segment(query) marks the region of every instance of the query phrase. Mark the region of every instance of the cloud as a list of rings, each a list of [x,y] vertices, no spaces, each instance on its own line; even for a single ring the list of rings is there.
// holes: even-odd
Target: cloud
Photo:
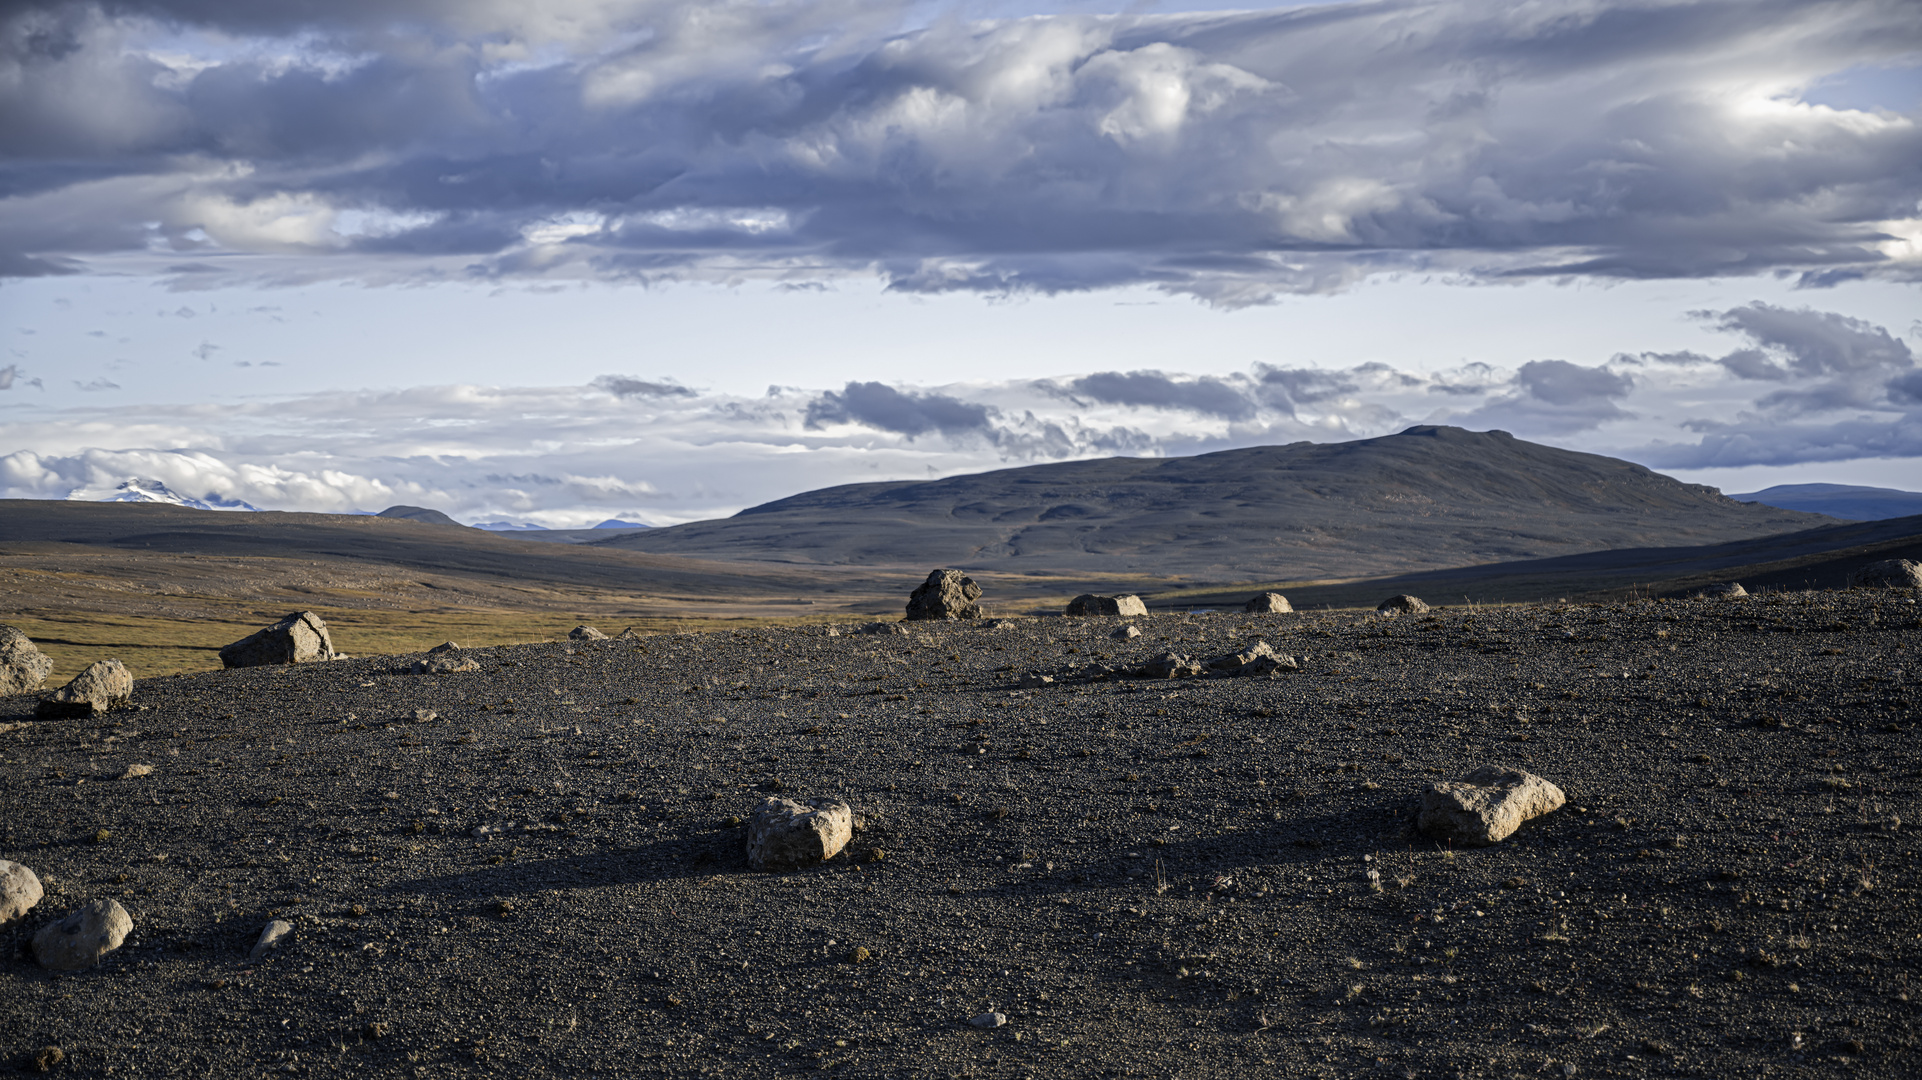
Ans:
[[[1551,405],[1581,407],[1626,396],[1634,384],[1629,377],[1599,368],[1590,368],[1559,360],[1544,360],[1525,363],[1518,372],[1517,380],[1526,393],[1536,399]]]
[[[807,425],[813,429],[832,424],[853,423],[914,437],[937,431],[943,435],[988,434],[995,411],[987,406],[969,403],[944,394],[905,392],[878,382],[848,382],[841,392],[826,391],[806,411]]]
[[[120,385],[104,378],[97,378],[86,382],[75,380],[74,384],[79,391],[94,392],[120,389]]]
[[[1100,402],[1123,405],[1179,409],[1231,420],[1244,420],[1253,417],[1258,407],[1238,387],[1222,379],[1209,377],[1176,379],[1157,371],[1138,371],[1129,373],[1103,372],[1077,378],[1066,384],[1066,389],[1074,394]]]
[[[627,376],[605,375],[594,380],[591,385],[595,388],[620,398],[632,398],[698,397],[698,392],[669,380],[649,381]]]
[[[888,0],[473,0],[269,4],[222,0],[42,0],[0,14],[0,111],[20,121],[0,131],[0,276],[108,270],[227,280],[774,280],[796,289],[876,273],[900,291],[1059,292],[1144,284],[1230,307],[1343,288],[1375,274],[1443,272],[1487,281],[1539,276],[1622,280],[1783,273],[1816,285],[1843,279],[1922,280],[1922,128],[1911,101],[1855,110],[1802,100],[1837,72],[1914,63],[1922,26],[1901,1],[1553,0],[1539,4],[1399,0],[1265,11],[938,21],[916,28],[922,6]]]
[[[17,380],[23,385],[30,385],[44,390],[44,386],[39,378],[27,378],[22,370],[15,364],[10,364],[4,367],[0,367],[0,391],[11,389]]]

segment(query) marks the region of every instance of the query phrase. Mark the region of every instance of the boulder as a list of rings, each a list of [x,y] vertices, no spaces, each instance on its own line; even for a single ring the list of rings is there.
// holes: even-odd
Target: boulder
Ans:
[[[1069,616],[1144,616],[1148,614],[1145,604],[1135,595],[1100,596],[1092,594],[1084,594],[1074,598],[1067,606],[1065,614]]]
[[[853,633],[867,635],[883,635],[906,636],[909,632],[907,627],[898,622],[871,622],[858,627]]]
[[[951,569],[938,569],[931,572],[924,583],[912,591],[906,607],[906,619],[911,621],[972,619],[981,617],[982,611],[979,602],[982,592],[980,586],[960,571]]]
[[[1254,644],[1237,652],[1220,655],[1209,661],[1207,667],[1217,672],[1238,676],[1250,676],[1267,675],[1282,670],[1297,670],[1298,664],[1292,657],[1277,654],[1265,641],[1258,641]]]
[[[1494,844],[1514,833],[1524,822],[1560,808],[1565,802],[1565,795],[1555,784],[1527,772],[1491,766],[1477,768],[1461,780],[1431,784],[1422,794],[1417,826],[1425,836],[1461,847],[1480,847]]]
[[[1244,604],[1243,611],[1251,613],[1286,613],[1294,611],[1286,597],[1281,594],[1272,592],[1264,592],[1253,597]]]
[[[224,667],[231,668],[330,661],[336,657],[328,630],[323,620],[312,612],[298,612],[289,615],[273,625],[222,648],[219,654]]]
[[[609,636],[591,626],[579,625],[569,632],[568,637],[569,641],[600,641],[609,640]]]
[[[1168,679],[1200,676],[1204,670],[1203,666],[1199,661],[1171,652],[1167,652],[1149,660],[1134,670],[1136,678],[1153,679]]]
[[[1713,599],[1736,599],[1745,598],[1749,595],[1741,584],[1730,582],[1721,582],[1708,585],[1699,590],[1695,595],[1702,598]]]
[[[32,946],[35,957],[43,968],[59,971],[78,971],[95,965],[102,956],[120,946],[133,927],[132,918],[116,900],[102,900],[93,902],[42,928],[33,939]]]
[[[1421,614],[1429,611],[1431,607],[1419,598],[1408,594],[1401,594],[1389,598],[1377,606],[1376,613],[1382,615]]]
[[[0,926],[4,926],[10,922],[23,916],[43,898],[44,892],[41,882],[33,871],[24,865],[0,859]]]
[[[1888,559],[1863,566],[1849,575],[1848,584],[1853,587],[1878,587],[1922,589],[1922,563],[1904,559]]]
[[[1117,628],[1108,635],[1113,639],[1126,641],[1141,637],[1141,631],[1130,623]]]
[[[461,651],[463,647],[459,644],[450,640],[428,650],[426,656],[441,656]]]
[[[1251,677],[1270,675],[1283,671],[1292,671],[1299,670],[1299,663],[1294,657],[1283,655],[1259,656],[1235,672],[1236,676]]]
[[[134,681],[125,667],[116,659],[107,659],[90,665],[65,687],[40,701],[36,711],[40,716],[89,718],[128,704],[134,688]]]
[[[784,798],[769,797],[752,813],[748,825],[747,856],[750,866],[756,870],[783,871],[813,866],[832,858],[845,847],[852,835],[852,810],[846,803],[836,800],[820,801],[810,804]]]
[[[416,674],[447,674],[480,671],[480,666],[477,661],[451,653],[435,656],[431,652],[426,658],[414,661],[409,670]]]
[[[0,625],[0,696],[30,692],[38,689],[54,668],[52,660],[40,652],[25,633],[11,626]]]

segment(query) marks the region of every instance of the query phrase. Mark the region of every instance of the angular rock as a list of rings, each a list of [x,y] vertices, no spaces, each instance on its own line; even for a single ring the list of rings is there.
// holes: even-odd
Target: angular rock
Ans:
[[[1566,803],[1564,793],[1555,784],[1529,773],[1490,765],[1478,768],[1460,780],[1431,784],[1422,794],[1417,826],[1424,835],[1462,847],[1480,847],[1495,844],[1513,833],[1526,821],[1556,810]]]
[[[430,654],[427,658],[413,662],[409,670],[416,674],[447,674],[480,671],[480,665],[473,658],[465,658],[452,654],[434,656]]]
[[[1299,663],[1294,657],[1284,655],[1259,656],[1235,672],[1239,677],[1254,677],[1270,675],[1283,671],[1299,671]]]
[[[54,668],[53,660],[41,653],[25,633],[11,626],[0,625],[0,696],[30,692],[38,689]]]
[[[867,635],[884,635],[905,636],[909,634],[908,628],[898,622],[871,622],[858,627],[853,633]]]
[[[50,970],[78,971],[95,965],[102,956],[120,946],[133,926],[132,918],[116,900],[102,900],[93,902],[42,928],[33,939],[33,952],[41,966]]]
[[[459,644],[450,640],[428,650],[426,655],[431,657],[447,655],[461,651],[463,647]]]
[[[269,952],[279,947],[292,932],[292,925],[285,920],[275,919],[266,925],[250,952],[249,961],[257,961]]]
[[[1281,594],[1272,592],[1264,592],[1253,597],[1244,604],[1243,611],[1251,613],[1288,613],[1294,611],[1286,597]]]
[[[1168,652],[1153,658],[1133,670],[1136,678],[1153,679],[1164,679],[1193,677],[1201,675],[1204,671],[1203,665],[1198,661],[1172,652]]]
[[[1708,585],[1699,590],[1695,595],[1702,598],[1715,599],[1736,599],[1745,598],[1749,595],[1741,584],[1730,582],[1722,582]]]
[[[924,583],[912,592],[906,607],[906,619],[911,621],[972,619],[981,617],[982,611],[979,602],[982,592],[980,586],[960,571],[951,569],[938,569],[931,572]]]
[[[224,667],[231,668],[330,661],[337,658],[324,620],[311,612],[296,612],[278,622],[221,649],[219,654]]]
[[[1377,614],[1383,615],[1420,614],[1430,611],[1430,606],[1417,597],[1407,594],[1399,594],[1384,601],[1376,608]]]
[[[753,812],[748,823],[747,856],[750,866],[756,870],[785,871],[819,864],[839,853],[852,836],[852,810],[845,802],[829,800],[808,804],[785,798],[769,797]]]
[[[33,871],[24,865],[0,859],[0,927],[23,916],[43,898],[44,892],[41,882]]]
[[[980,1029],[994,1029],[1005,1025],[1008,1021],[1006,1014],[996,1011],[991,1011],[974,1017],[970,1022],[973,1027]]]
[[[600,641],[609,640],[608,635],[591,626],[579,625],[569,632],[568,639],[572,641]]]
[[[1206,665],[1211,669],[1217,671],[1235,672],[1259,658],[1277,656],[1271,646],[1263,639],[1238,651],[1224,654],[1211,659]]]
[[[110,659],[93,663],[66,686],[40,701],[36,709],[37,715],[53,717],[92,717],[126,705],[132,696],[134,682],[129,672],[118,660]]]
[[[1084,594],[1074,598],[1067,606],[1065,614],[1069,616],[1117,616],[1126,617],[1147,615],[1145,604],[1135,595],[1100,596],[1092,594]]]
[[[153,764],[137,763],[128,765],[119,779],[126,780],[140,778],[152,775],[155,770]]]
[[[1020,688],[1033,689],[1052,685],[1056,682],[1053,676],[1039,673],[1031,673],[1022,677],[1019,683]]]
[[[1847,583],[1853,587],[1877,587],[1922,589],[1922,563],[1904,559],[1890,559],[1868,564],[1851,573]]]
[[[1004,619],[998,619],[986,624],[985,628],[990,630],[999,631],[1018,629],[1020,624],[1012,620]]]
[[[616,635],[615,640],[624,641],[636,641],[642,639],[643,635],[631,626],[626,628],[618,635]]]
[[[1141,631],[1130,623],[1117,628],[1110,633],[1110,637],[1117,640],[1131,640],[1141,636]]]

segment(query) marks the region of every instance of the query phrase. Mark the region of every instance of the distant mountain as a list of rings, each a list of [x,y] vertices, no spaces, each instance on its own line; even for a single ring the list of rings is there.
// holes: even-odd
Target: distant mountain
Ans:
[[[1527,443],[1504,432],[1421,425],[1388,437],[1339,443],[1255,447],[1182,458],[1118,458],[1031,466],[925,482],[872,483],[826,488],[751,508],[730,518],[617,534],[593,546],[718,559],[929,568],[947,566],[1011,573],[1051,571],[1170,575],[1193,581],[1348,579],[1617,549],[1715,544],[1835,524],[1834,518],[1735,501],[1706,486],[1686,484],[1625,461]]]
[[[477,522],[472,527],[480,530],[499,532],[532,531],[547,531],[546,527],[536,524],[517,524],[503,521],[495,522]]]
[[[174,492],[161,481],[130,478],[117,486],[110,495],[99,495],[88,489],[78,489],[68,495],[69,501],[83,501],[166,504],[204,510],[260,512],[260,508],[239,500],[226,498],[216,493],[209,493],[198,499]]]
[[[405,505],[396,505],[379,512],[376,516],[387,518],[395,518],[433,524],[460,526],[459,522],[442,512],[434,509]]]
[[[631,522],[616,519],[607,519],[592,528],[597,529],[642,529],[651,527],[643,523]]]
[[[1777,485],[1754,493],[1731,495],[1736,500],[1860,521],[1882,520],[1922,514],[1922,493],[1893,489],[1851,485],[1817,483],[1813,484]]]

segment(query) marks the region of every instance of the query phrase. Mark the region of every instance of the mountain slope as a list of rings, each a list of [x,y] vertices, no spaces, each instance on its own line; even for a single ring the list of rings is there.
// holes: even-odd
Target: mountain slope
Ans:
[[[1731,541],[1834,524],[1831,518],[1734,500],[1620,460],[1528,443],[1506,434],[1427,425],[1382,438],[1334,444],[1297,443],[1167,459],[1116,458],[1010,469],[934,481],[850,485],[809,492],[746,510],[734,517],[617,536],[594,546],[725,559],[883,565],[946,565],[1013,572],[1029,569],[1106,571],[1249,579],[1349,578],[1624,548],[1687,546]]]
[[[1865,521],[1882,520],[1922,514],[1922,493],[1893,489],[1851,485],[1818,483],[1814,484],[1780,485],[1752,493],[1729,496],[1739,501],[1760,503],[1774,507],[1828,515],[1839,518]]]

